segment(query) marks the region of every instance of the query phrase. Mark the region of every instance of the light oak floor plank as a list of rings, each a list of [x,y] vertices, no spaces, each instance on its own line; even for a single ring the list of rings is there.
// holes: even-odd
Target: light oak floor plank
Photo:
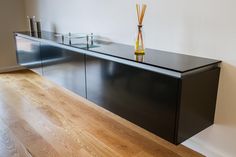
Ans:
[[[11,131],[4,123],[1,119],[0,122],[0,153],[0,157],[32,157],[32,156],[28,150],[25,147],[14,135]]]
[[[0,74],[0,125],[3,129],[0,139],[0,150],[9,154],[5,157],[10,157],[11,152],[24,153],[20,156],[45,157],[95,157],[157,157],[200,157],[202,155],[185,147],[182,145],[176,146],[141,128],[77,95],[55,84],[29,70],[24,70],[10,73]],[[7,143],[1,142],[4,138],[9,139]],[[6,134],[6,129],[9,130],[9,134]]]

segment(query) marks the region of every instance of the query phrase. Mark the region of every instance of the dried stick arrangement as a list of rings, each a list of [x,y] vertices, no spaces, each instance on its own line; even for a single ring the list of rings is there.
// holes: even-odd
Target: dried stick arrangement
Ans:
[[[144,16],[146,11],[147,5],[145,4],[142,5],[142,9],[140,9],[140,5],[138,4],[136,4],[136,8],[138,20],[138,33],[136,41],[135,49],[135,53],[138,54],[144,54],[145,50],[144,52],[144,45],[143,38],[142,29]]]

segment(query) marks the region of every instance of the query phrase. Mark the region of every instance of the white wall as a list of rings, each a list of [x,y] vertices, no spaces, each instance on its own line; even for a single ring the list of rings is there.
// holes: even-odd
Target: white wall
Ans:
[[[171,0],[144,0],[148,5],[148,10],[144,22],[144,26],[146,37],[146,47],[153,48],[176,52],[219,59],[224,61],[221,75],[216,114],[216,120],[215,125],[207,129],[184,143],[184,144],[197,150],[207,155],[216,157],[217,156],[236,156],[236,123],[236,29],[236,0],[179,0],[175,1]],[[93,32],[111,39],[117,42],[129,44],[133,44],[134,40],[134,35],[136,23],[135,4],[136,0],[69,0],[25,0],[26,4],[26,11],[28,15],[35,15],[42,21],[43,29],[65,33],[72,32]]]
[[[5,69],[16,65],[16,60],[14,43],[13,32],[18,30],[22,30],[26,29],[25,11],[24,0],[0,0],[0,22],[1,20],[0,27],[0,71],[2,71],[2,69]]]

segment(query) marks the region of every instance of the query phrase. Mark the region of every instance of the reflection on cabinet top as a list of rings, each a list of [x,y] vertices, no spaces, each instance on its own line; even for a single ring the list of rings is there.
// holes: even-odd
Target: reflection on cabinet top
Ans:
[[[133,66],[143,67],[147,69],[150,68],[150,70],[159,72],[155,68],[164,70],[163,73],[168,72],[172,75],[176,77],[180,77],[187,73],[208,67],[217,66],[222,61],[217,60],[199,57],[181,54],[164,51],[151,49],[145,49],[145,56],[134,56],[134,47],[132,46],[111,42],[106,42],[99,40],[97,40],[95,36],[94,46],[85,46],[85,44],[79,43],[71,43],[71,44],[64,42],[62,38],[55,33],[43,31],[38,37],[38,35],[34,36],[29,32],[19,32],[15,33],[17,36],[44,41],[48,41],[52,42],[61,46],[65,46],[78,49],[77,51],[80,51],[89,55],[97,55],[102,58],[108,59],[110,58],[117,59],[118,62],[125,62],[125,64],[129,64]]]

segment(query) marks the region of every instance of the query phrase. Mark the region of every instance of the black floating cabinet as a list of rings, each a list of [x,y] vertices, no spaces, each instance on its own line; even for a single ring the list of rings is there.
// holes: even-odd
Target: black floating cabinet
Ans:
[[[87,82],[87,96],[88,100],[92,101],[98,105],[138,125],[175,144],[181,143],[205,128],[213,124],[214,119],[215,103],[217,92],[219,73],[220,72],[219,68],[185,77],[181,79],[168,76],[149,71],[103,59],[95,58],[97,57],[86,56]]]
[[[170,142],[177,145],[210,126],[214,123],[215,108],[216,104],[220,70],[219,61],[210,59],[166,52],[148,49],[142,62],[134,61],[133,47],[127,45],[98,42],[91,49],[87,48],[79,48],[72,45],[67,45],[59,43],[54,33],[46,32],[42,32],[41,37],[33,37],[27,32],[15,33],[16,45],[16,51],[18,64],[33,70],[52,81],[72,91],[102,107],[157,135]]]

